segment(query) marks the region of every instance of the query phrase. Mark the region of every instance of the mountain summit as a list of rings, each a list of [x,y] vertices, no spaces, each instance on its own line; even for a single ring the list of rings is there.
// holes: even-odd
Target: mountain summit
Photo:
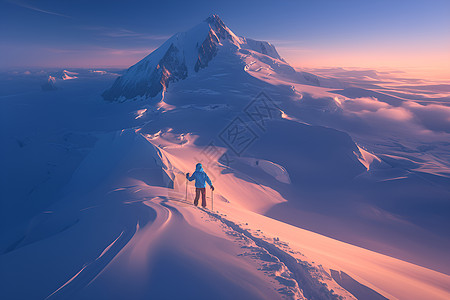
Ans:
[[[221,51],[237,51],[247,49],[269,57],[281,63],[285,63],[276,50],[274,46],[269,43],[236,36],[217,15],[212,15],[188,31],[175,34],[157,49],[136,64],[130,67],[124,75],[117,78],[112,87],[103,93],[104,100],[121,101],[138,97],[154,97],[166,90],[170,83],[182,80],[208,66],[209,62]]]

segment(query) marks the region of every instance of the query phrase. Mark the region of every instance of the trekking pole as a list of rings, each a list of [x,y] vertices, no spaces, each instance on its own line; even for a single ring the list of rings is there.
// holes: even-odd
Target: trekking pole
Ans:
[[[212,209],[211,209],[214,213],[214,190],[212,190]]]
[[[188,180],[186,177],[186,187],[185,200],[187,203],[187,199],[188,187]]]

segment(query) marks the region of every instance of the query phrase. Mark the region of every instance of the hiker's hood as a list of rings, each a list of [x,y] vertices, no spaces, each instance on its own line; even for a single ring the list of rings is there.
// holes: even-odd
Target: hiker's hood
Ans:
[[[196,166],[196,171],[201,172],[203,172],[204,171],[201,163],[198,163]]]

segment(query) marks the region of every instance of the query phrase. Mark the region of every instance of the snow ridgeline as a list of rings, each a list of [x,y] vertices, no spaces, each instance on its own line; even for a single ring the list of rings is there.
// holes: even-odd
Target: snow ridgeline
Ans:
[[[213,222],[204,219],[203,214],[182,198],[183,184],[175,182],[184,176],[171,160],[171,154],[153,144],[165,142],[172,145],[172,149],[181,150],[174,145],[184,146],[184,151],[195,151],[186,148],[188,144],[172,139],[169,134],[160,134],[150,140],[130,129],[105,136],[97,144],[74,175],[67,191],[72,195],[99,189],[106,192],[105,199],[76,203],[85,207],[76,211],[93,214],[108,212],[110,218],[115,216],[128,224],[114,235],[104,248],[97,250],[93,259],[82,266],[80,270],[49,295],[46,299],[84,299],[106,295],[114,298],[134,293],[127,287],[137,285],[140,294],[156,293],[171,298],[186,296],[186,290],[179,290],[175,295],[167,290],[155,289],[159,282],[145,274],[149,271],[143,262],[148,261],[151,267],[157,261],[165,261],[163,269],[156,268],[148,274],[156,273],[166,285],[172,281],[173,272],[181,273],[179,280],[185,281],[190,276],[193,282],[197,276],[206,285],[214,287],[195,295],[201,298],[208,298],[218,291],[218,286],[225,285],[224,281],[233,285],[234,294],[227,291],[227,298],[259,299],[263,298],[312,299],[355,299],[352,295],[333,281],[331,275],[320,266],[295,258],[289,246],[276,238],[257,237],[224,216],[207,210],[203,210]],[[184,261],[198,258],[185,256],[189,252],[200,253],[205,256],[198,264],[183,271],[176,262],[172,267],[165,264],[179,260]],[[246,277],[227,278],[213,277],[205,283],[204,274],[212,271],[231,273],[245,272]],[[102,187],[116,182],[122,175],[132,180],[127,186],[114,188],[108,191]],[[222,253],[214,246],[210,245],[212,237],[205,236],[204,230],[223,239],[225,234],[229,241],[220,241]],[[114,278],[122,272],[121,288],[111,288],[110,275]],[[115,212],[121,206],[132,207],[133,214],[127,209],[120,218]],[[242,257],[247,266],[243,269],[237,266],[233,261]],[[214,262],[214,270],[202,265],[204,260]],[[238,248],[228,244],[231,240],[238,243]],[[88,221],[79,215],[77,223]],[[161,274],[167,268],[171,270],[168,275]],[[210,226],[203,230],[205,220]],[[142,218],[148,209],[150,216]],[[221,207],[224,202],[220,201],[215,205]],[[246,287],[246,282],[256,286]],[[221,199],[219,191],[215,199]],[[51,212],[57,216],[57,209]],[[228,251],[235,253],[233,258]],[[137,211],[140,216],[135,220]],[[150,259],[152,253],[157,256]],[[91,233],[102,240],[96,233]],[[233,198],[230,202],[237,204]],[[177,286],[182,283],[176,281]]]
[[[89,299],[103,297],[117,299],[131,296],[136,300],[158,295],[172,299],[187,296],[202,299],[218,298],[227,299],[353,299],[357,296],[371,295],[371,299],[397,298],[395,294],[406,294],[384,284],[380,277],[397,278],[396,286],[415,285],[410,292],[419,296],[430,295],[439,300],[439,291],[431,285],[423,289],[425,278],[432,278],[439,285],[445,279],[427,270],[275,221],[260,214],[269,206],[284,201],[275,190],[240,176],[238,172],[218,164],[219,170],[207,168],[216,185],[215,206],[220,213],[199,210],[191,205],[192,195],[185,201],[185,180],[182,170],[190,170],[195,164],[195,159],[203,150],[194,144],[195,137],[188,135],[179,138],[169,130],[148,136],[137,129],[128,129],[105,135],[99,140],[72,177],[64,192],[65,197],[48,208],[46,212],[35,217],[26,234],[12,243],[10,248],[0,256],[2,266],[1,279],[6,288],[2,289],[2,298],[22,299],[30,296],[51,299]],[[391,270],[391,266],[404,271],[400,274]],[[18,288],[24,281],[28,283],[26,289]],[[355,283],[349,283],[348,278],[356,278]],[[414,274],[413,282],[407,273]],[[53,273],[46,272],[51,265]],[[22,264],[25,256],[29,262]],[[376,266],[377,272],[371,271]]]
[[[126,130],[103,136],[77,170],[66,189],[66,197],[35,218],[32,226],[24,237],[12,244],[1,257],[2,269],[1,278],[5,284],[2,295],[9,299],[22,299],[30,296],[49,299],[89,299],[96,297],[122,298],[132,295],[136,299],[147,298],[153,294],[172,298],[190,296],[205,299],[210,297],[260,299],[269,295],[272,300],[284,295],[297,295],[296,289],[292,288],[293,282],[280,276],[281,281],[270,282],[270,278],[257,270],[258,260],[247,259],[247,253],[242,260],[237,254],[256,252],[246,243],[242,248],[236,247],[218,225],[203,230],[198,228],[203,222],[201,212],[194,209],[190,203],[187,207],[171,187],[174,183],[168,177],[173,175],[176,170],[163,151],[133,130]],[[16,289],[20,281],[16,275],[29,282],[28,289]],[[58,266],[54,273],[35,277],[39,273],[46,272],[46,266]],[[32,259],[28,265],[19,264],[25,255]],[[192,253],[201,253],[204,257],[192,257]],[[200,290],[196,286],[200,281],[204,286]],[[204,274],[215,274],[207,280]],[[213,266],[207,265],[205,261],[215,262]],[[154,266],[158,262],[163,262],[162,267]],[[22,273],[19,268],[26,268],[28,272]],[[154,272],[163,283],[153,277]],[[176,284],[177,290],[168,287]],[[213,240],[219,245],[210,245]],[[121,284],[112,284],[119,279]],[[273,286],[280,290],[281,294],[276,291]]]

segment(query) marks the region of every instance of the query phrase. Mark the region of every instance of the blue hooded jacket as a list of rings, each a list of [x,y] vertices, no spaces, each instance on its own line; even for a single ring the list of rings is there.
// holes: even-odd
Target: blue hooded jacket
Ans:
[[[212,185],[211,181],[210,179],[206,173],[205,173],[201,164],[202,163],[198,163],[196,166],[196,171],[189,177],[188,178],[189,181],[191,181],[195,179],[195,187],[198,188],[205,188],[206,186],[206,181],[211,187]]]

